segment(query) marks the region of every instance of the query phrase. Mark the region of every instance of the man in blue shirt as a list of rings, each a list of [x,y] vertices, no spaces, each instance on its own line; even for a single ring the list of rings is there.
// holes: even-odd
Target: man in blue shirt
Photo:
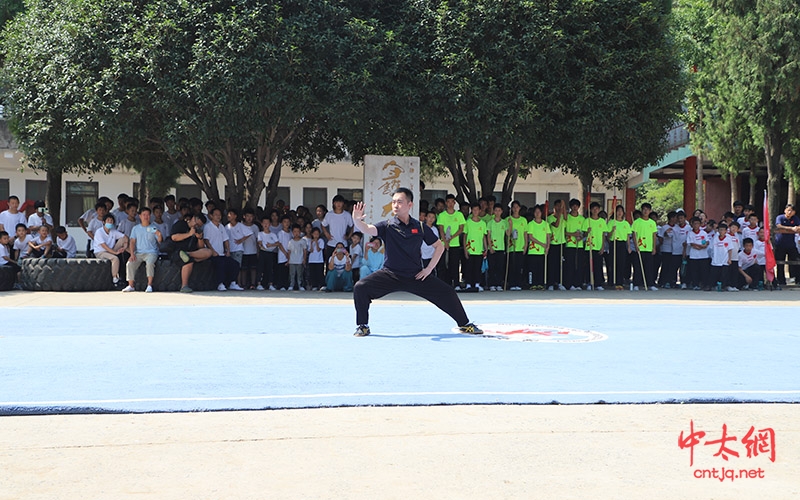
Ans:
[[[392,198],[392,218],[372,225],[364,222],[364,202],[357,203],[353,209],[354,224],[362,233],[381,237],[385,246],[385,259],[383,268],[358,281],[354,287],[354,298],[357,328],[354,335],[360,337],[370,335],[370,329],[368,325],[369,307],[373,300],[397,291],[405,291],[421,297],[431,302],[454,319],[462,333],[477,334],[483,333],[477,326],[470,322],[454,289],[435,276],[431,276],[445,249],[439,238],[416,219],[410,216],[411,209],[413,205],[413,194],[409,189],[400,187],[394,192]],[[434,248],[434,254],[428,265],[422,268],[421,245],[423,241]]]
[[[789,261],[796,261],[800,260],[800,256],[795,243],[795,235],[800,232],[800,218],[797,217],[793,204],[787,204],[783,214],[777,216],[775,226],[775,245],[774,252],[776,261],[788,260]],[[784,265],[778,264],[777,269],[776,281],[780,285],[786,285]],[[798,275],[798,266],[789,265],[790,273],[796,280],[800,279],[800,275]]]
[[[124,288],[123,292],[134,292],[134,280],[136,272],[143,261],[146,265],[147,285],[145,292],[153,292],[152,288],[155,271],[155,264],[158,258],[159,246],[163,239],[163,236],[156,226],[151,224],[151,211],[148,207],[144,207],[139,211],[140,223],[132,228],[129,240],[129,249],[130,257],[126,265],[126,275],[128,282],[128,286]]]

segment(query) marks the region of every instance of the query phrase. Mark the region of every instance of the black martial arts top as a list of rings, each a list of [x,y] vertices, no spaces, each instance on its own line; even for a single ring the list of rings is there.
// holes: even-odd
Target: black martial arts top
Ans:
[[[422,270],[421,245],[423,241],[429,245],[433,245],[438,239],[436,235],[417,220],[410,216],[408,224],[404,224],[396,216],[374,224],[378,231],[378,236],[383,239],[385,246],[385,255],[384,268],[404,277],[413,277]]]

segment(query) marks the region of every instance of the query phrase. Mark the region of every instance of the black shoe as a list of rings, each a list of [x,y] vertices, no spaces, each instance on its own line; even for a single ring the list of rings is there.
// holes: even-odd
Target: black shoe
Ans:
[[[481,329],[474,324],[475,323],[470,322],[465,325],[458,327],[461,334],[462,333],[480,335],[484,333]]]
[[[364,337],[370,335],[371,331],[368,325],[359,325],[356,330],[354,334],[354,336],[359,337]]]

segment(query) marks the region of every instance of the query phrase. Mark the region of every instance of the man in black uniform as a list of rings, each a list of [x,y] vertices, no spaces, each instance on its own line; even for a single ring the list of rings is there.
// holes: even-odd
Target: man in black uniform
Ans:
[[[355,336],[362,337],[371,334],[368,324],[369,308],[372,300],[382,297],[392,292],[403,291],[417,295],[431,302],[454,319],[462,333],[477,334],[483,333],[477,326],[470,322],[454,289],[435,276],[431,276],[445,249],[438,237],[410,215],[413,204],[413,194],[409,189],[400,187],[392,194],[392,218],[372,225],[364,223],[364,206],[361,201],[354,206],[352,215],[355,225],[362,233],[381,237],[385,246],[385,262],[383,268],[358,281],[354,287],[354,298],[357,326]],[[421,245],[423,241],[434,247],[435,252],[429,264],[422,268]]]

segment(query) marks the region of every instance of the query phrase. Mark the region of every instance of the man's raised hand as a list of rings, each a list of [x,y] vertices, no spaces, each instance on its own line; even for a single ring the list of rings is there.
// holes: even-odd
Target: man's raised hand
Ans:
[[[365,217],[364,212],[364,202],[357,202],[353,207],[353,211],[352,216],[354,220],[363,221]]]

